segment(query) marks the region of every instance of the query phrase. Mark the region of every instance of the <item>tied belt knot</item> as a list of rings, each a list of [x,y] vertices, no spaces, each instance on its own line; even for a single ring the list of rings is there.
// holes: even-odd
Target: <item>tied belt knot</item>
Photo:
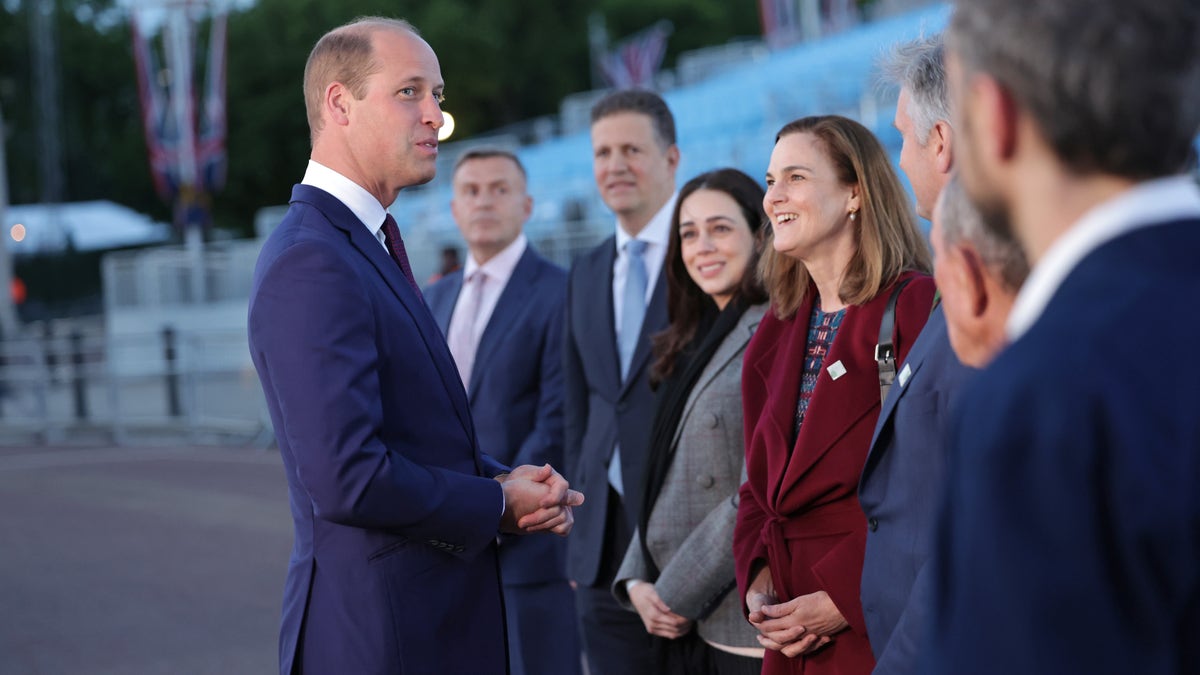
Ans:
[[[781,601],[796,597],[787,582],[787,571],[791,569],[790,558],[787,541],[847,534],[865,526],[866,519],[856,498],[852,495],[846,498],[783,515],[773,514],[763,525],[761,536],[768,555],[768,563],[772,572],[772,580]]]

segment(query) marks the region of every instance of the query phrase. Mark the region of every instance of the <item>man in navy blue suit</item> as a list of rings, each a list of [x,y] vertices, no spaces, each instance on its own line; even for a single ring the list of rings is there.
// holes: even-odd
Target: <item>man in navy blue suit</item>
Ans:
[[[932,605],[932,564],[934,524],[945,475],[947,446],[944,441],[949,409],[960,388],[975,371],[962,365],[951,348],[943,307],[937,306],[929,317],[883,402],[859,486],[859,499],[868,523],[860,596],[878,675],[916,674],[919,650]],[[894,123],[902,138],[900,165],[914,189],[917,214],[929,219],[939,195],[950,178],[953,166],[954,132],[949,120],[941,35],[935,35],[895,46],[884,65],[887,77],[900,86]]]
[[[577,529],[569,544],[568,572],[577,585],[577,611],[591,675],[634,675],[654,673],[650,637],[637,614],[621,608],[609,590],[638,521],[638,510],[656,401],[648,383],[650,336],[666,328],[666,285],[661,274],[675,198],[675,175],[680,159],[672,113],[662,98],[650,91],[627,90],[610,93],[593,106],[591,134],[594,176],[602,199],[616,217],[615,234],[574,261],[568,285],[566,339],[564,350],[566,474],[590,497],[589,509],[581,510]]]
[[[402,188],[427,182],[434,177],[443,83],[436,55],[407,22],[369,17],[333,30],[318,41],[305,67],[304,90],[312,143],[311,160],[284,219],[264,244],[255,272],[248,319],[250,351],[264,390],[288,480],[295,541],[286,578],[279,650],[281,674],[505,673],[507,664],[496,543],[498,533],[545,529],[566,535],[572,524],[571,506],[582,501],[550,467],[522,466],[512,470],[480,452],[465,393],[446,345],[416,286],[395,220],[385,211]]]
[[[1006,324],[1011,344],[964,392],[952,431],[949,490],[935,561],[938,571],[929,658],[923,672],[941,674],[1122,673],[1200,673],[1200,394],[1194,367],[1200,316],[1195,310],[1200,293],[1200,192],[1193,178],[1181,174],[1200,121],[1200,8],[1194,0],[1029,0],[959,0],[948,33],[948,68],[962,182],[989,229],[1017,238],[1033,266]]]
[[[460,155],[453,170],[451,210],[469,250],[464,270],[448,274],[424,292],[438,326],[444,331],[470,401],[480,450],[508,465],[562,465],[562,337],[567,273],[543,258],[529,244],[522,230],[532,211],[532,198],[527,194],[525,169],[513,153],[497,149],[475,149]],[[566,541],[559,538],[506,535],[501,539],[500,558],[512,675],[568,675],[581,672],[581,655],[575,623],[574,597],[566,576]]]

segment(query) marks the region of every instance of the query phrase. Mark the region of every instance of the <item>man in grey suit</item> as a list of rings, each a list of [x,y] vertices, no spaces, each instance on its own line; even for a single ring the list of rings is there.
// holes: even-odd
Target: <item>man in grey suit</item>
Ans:
[[[647,380],[651,336],[666,326],[665,284],[661,278],[675,196],[675,175],[679,160],[673,116],[663,100],[652,92],[629,90],[611,93],[593,107],[591,132],[595,180],[601,196],[618,220],[615,234],[576,260],[569,275],[564,355],[566,473],[588,496],[588,508],[580,510],[568,548],[568,573],[576,585],[576,606],[591,675],[634,675],[654,672],[650,639],[638,617],[620,607],[608,591],[638,521],[646,453],[656,404]]]
[[[541,257],[528,243],[522,229],[532,211],[532,198],[527,194],[525,169],[514,154],[500,149],[479,149],[466,152],[456,162],[452,177],[453,193],[451,210],[469,249],[465,269],[449,274],[425,290],[425,298],[440,328],[446,335],[467,394],[481,449],[505,464],[562,466],[562,338],[566,272]],[[507,629],[510,672],[514,675],[570,675],[581,672],[580,648],[574,625],[574,598],[566,576],[566,542],[563,538],[502,536],[499,549]]]
[[[878,674],[915,673],[922,632],[932,609],[932,574],[929,562],[933,552],[934,525],[945,469],[947,449],[944,439],[949,407],[956,392],[973,371],[959,363],[950,346],[942,307],[936,307],[903,364],[882,408],[859,486],[859,499],[869,523],[860,597]],[[954,133],[949,121],[941,35],[895,46],[885,66],[885,73],[901,86],[894,123],[903,138],[900,165],[913,187],[919,215],[928,219],[952,169]]]

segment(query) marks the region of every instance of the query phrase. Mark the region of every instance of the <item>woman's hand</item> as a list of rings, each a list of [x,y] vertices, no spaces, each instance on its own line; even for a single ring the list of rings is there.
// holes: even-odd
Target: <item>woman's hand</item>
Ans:
[[[794,657],[812,652],[830,643],[834,634],[848,627],[848,623],[824,590],[797,597],[787,602],[778,604],[763,604],[756,616],[751,616],[751,622],[760,632],[759,641],[764,647],[782,652],[785,656]]]
[[[765,617],[761,613],[762,606],[777,603],[778,599],[776,595],[769,567],[764,565],[752,581],[747,590],[745,601],[749,616],[749,621],[753,624],[763,621]]]
[[[642,620],[648,633],[668,639],[675,639],[684,635],[691,629],[692,621],[680,615],[673,613],[670,609],[661,599],[652,583],[642,582],[633,585],[628,592],[631,601]]]

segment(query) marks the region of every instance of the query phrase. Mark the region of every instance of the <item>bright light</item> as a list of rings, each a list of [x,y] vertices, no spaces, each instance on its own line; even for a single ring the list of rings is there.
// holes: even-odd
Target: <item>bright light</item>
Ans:
[[[443,112],[444,120],[444,125],[439,129],[438,136],[439,142],[447,140],[453,134],[455,127],[455,121],[452,115],[447,112]]]
[[[18,223],[13,225],[10,232],[13,240],[20,243],[25,238],[26,232],[25,225]]]

